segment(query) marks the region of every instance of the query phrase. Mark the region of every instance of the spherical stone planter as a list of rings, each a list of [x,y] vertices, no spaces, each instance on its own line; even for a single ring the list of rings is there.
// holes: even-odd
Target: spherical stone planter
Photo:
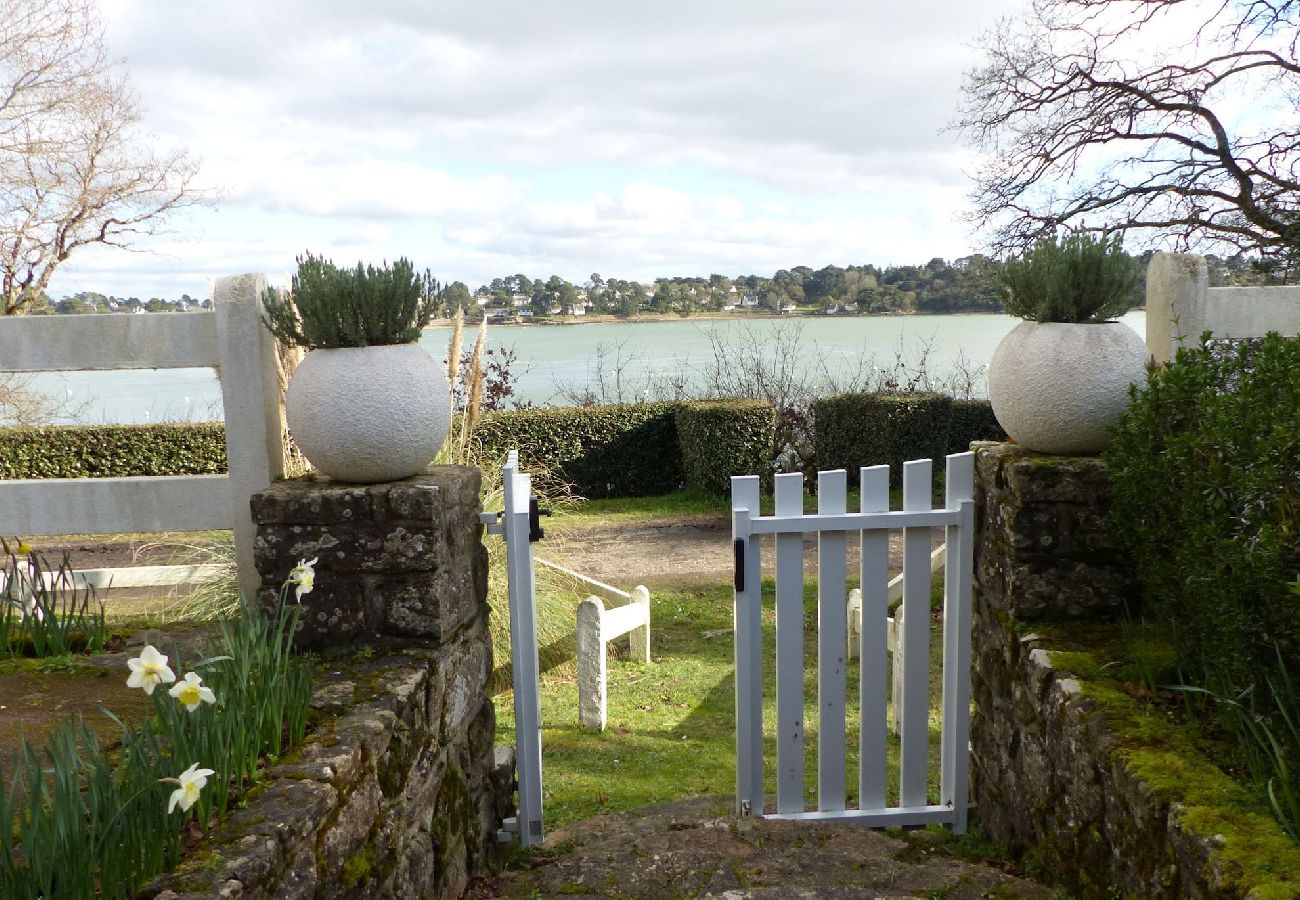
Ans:
[[[989,394],[995,417],[1009,436],[1026,449],[1055,454],[1097,454],[1110,442],[1107,428],[1129,403],[1129,386],[1144,380],[1147,351],[1143,338],[1123,323],[1042,323],[1025,321],[1012,330],[1000,343],[989,366]]]
[[[401,479],[423,471],[446,439],[450,423],[450,392],[444,372],[431,356],[415,343],[355,348],[319,349],[309,352],[292,376],[285,399],[287,425],[303,454],[319,471],[340,482],[371,483]]]

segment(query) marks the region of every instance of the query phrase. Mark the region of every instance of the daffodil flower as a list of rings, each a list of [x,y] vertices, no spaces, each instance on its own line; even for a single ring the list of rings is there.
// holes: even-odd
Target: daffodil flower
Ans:
[[[302,595],[312,591],[314,584],[314,565],[318,562],[318,557],[307,560],[300,560],[299,564],[292,569],[288,578],[289,583],[296,585],[295,597],[297,601],[301,602]]]
[[[177,699],[191,713],[195,711],[204,703],[215,703],[215,695],[211,689],[201,684],[202,680],[198,674],[193,671],[186,673],[183,680],[179,681],[168,691],[169,695]]]
[[[206,785],[208,776],[215,774],[213,769],[199,769],[197,761],[177,778],[166,778],[161,780],[179,785],[171,794],[167,810],[170,815],[178,804],[183,812],[187,812],[199,798],[202,788]]]
[[[16,556],[21,557],[27,557],[32,551],[31,547],[27,542],[20,541],[17,546],[16,551]]]
[[[146,645],[139,657],[127,660],[131,673],[126,684],[130,688],[142,688],[146,694],[152,695],[154,689],[159,683],[168,684],[177,680],[173,672],[167,665],[168,657],[159,653],[153,645]]]

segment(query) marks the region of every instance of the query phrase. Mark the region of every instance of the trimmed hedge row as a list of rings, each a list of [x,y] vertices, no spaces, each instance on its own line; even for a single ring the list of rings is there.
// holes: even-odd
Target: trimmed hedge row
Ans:
[[[957,453],[969,451],[972,441],[1007,441],[1007,435],[995,417],[989,400],[953,400],[949,430],[949,440],[948,453]]]
[[[28,479],[219,474],[227,471],[224,424],[218,423],[172,423],[152,425],[56,426],[0,429],[0,479]]]
[[[819,470],[846,468],[851,483],[856,484],[860,466],[890,464],[892,482],[901,483],[903,462],[923,458],[941,459],[949,450],[953,399],[944,395],[919,393],[848,393],[821,399],[813,404],[815,458]]]
[[[725,400],[684,403],[676,411],[676,423],[686,485],[713,493],[729,493],[732,474],[759,474],[765,476],[765,483],[770,482],[776,419],[774,408],[766,402],[752,400]]]
[[[684,481],[675,414],[676,403],[655,403],[533,409],[488,413],[479,422],[473,433],[481,448],[485,465],[491,465],[513,447],[520,450],[520,466],[534,474],[534,481],[543,491],[569,488],[585,498],[599,498],[661,494],[677,489]]]

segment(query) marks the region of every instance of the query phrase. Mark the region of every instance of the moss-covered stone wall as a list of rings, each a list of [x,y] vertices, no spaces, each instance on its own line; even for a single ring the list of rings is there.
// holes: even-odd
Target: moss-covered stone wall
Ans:
[[[495,715],[488,688],[493,659],[487,619],[485,556],[478,517],[478,470],[439,466],[429,474],[386,485],[293,482],[273,486],[253,499],[254,515],[259,522],[258,561],[266,585],[281,581],[298,558],[317,558],[314,590],[304,595],[302,643],[320,650],[314,673],[313,707],[316,724],[305,745],[269,767],[243,807],[187,854],[178,870],[154,881],[141,895],[148,898],[448,898],[461,896],[472,876],[491,869],[501,821],[513,813],[513,753],[493,746]]]
[[[1096,659],[1096,634],[1119,630],[1108,625],[1132,598],[1133,575],[1105,529],[1109,485],[1101,460],[1043,456],[1000,444],[979,444],[977,454],[976,514],[977,528],[972,654],[972,817],[992,838],[1023,853],[1027,868],[1085,898],[1300,897],[1300,850],[1247,792],[1209,762],[1162,712],[1148,710],[1107,679],[1115,661]]]

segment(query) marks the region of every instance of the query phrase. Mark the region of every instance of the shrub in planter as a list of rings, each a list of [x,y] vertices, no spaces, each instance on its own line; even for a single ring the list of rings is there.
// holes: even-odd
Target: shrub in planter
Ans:
[[[728,493],[732,476],[759,474],[770,480],[777,417],[772,406],[764,401],[738,399],[686,403],[676,409],[676,424],[687,486],[713,493]]]
[[[852,484],[857,482],[859,467],[883,464],[891,465],[891,477],[896,484],[902,480],[902,462],[922,458],[941,459],[948,451],[953,400],[945,395],[921,393],[849,393],[820,399],[813,404],[815,454],[819,470],[846,468]]]
[[[1011,331],[999,345],[989,366],[989,397],[999,423],[1016,442],[1031,450],[1063,454],[1096,453],[1105,448],[1108,438],[1106,428],[1127,404],[1128,386],[1141,381],[1147,354],[1142,338],[1125,325],[1111,320],[1133,305],[1137,265],[1122,249],[1119,238],[1096,238],[1085,232],[1075,232],[1058,241],[1054,238],[1040,242],[1022,258],[1005,262],[999,276],[1009,295],[1005,302],[1007,312],[1027,320]]]
[[[534,474],[534,484],[543,491],[569,490],[583,497],[598,498],[662,494],[679,488],[684,480],[673,403],[651,403],[532,409],[483,414],[472,434],[485,464],[504,457],[508,449],[518,449],[522,467]]]
[[[286,422],[300,450],[316,468],[338,481],[375,482],[409,477],[424,469],[444,443],[450,426],[450,389],[444,370],[416,342],[440,301],[440,285],[426,273],[420,277],[406,258],[379,268],[361,265],[345,270],[310,254],[299,260],[291,291],[287,295],[271,289],[263,298],[266,325],[281,342],[310,350],[292,376],[285,396]]]
[[[1113,443],[1105,454],[1114,482],[1112,525],[1134,554],[1147,611],[1170,626],[1187,670],[1225,676],[1236,688],[1259,682],[1274,671],[1279,650],[1286,659],[1300,659],[1300,598],[1287,588],[1300,572],[1300,340],[1272,336],[1231,346],[1205,340],[1199,348],[1180,350],[1172,364],[1156,370],[1115,425]]]

